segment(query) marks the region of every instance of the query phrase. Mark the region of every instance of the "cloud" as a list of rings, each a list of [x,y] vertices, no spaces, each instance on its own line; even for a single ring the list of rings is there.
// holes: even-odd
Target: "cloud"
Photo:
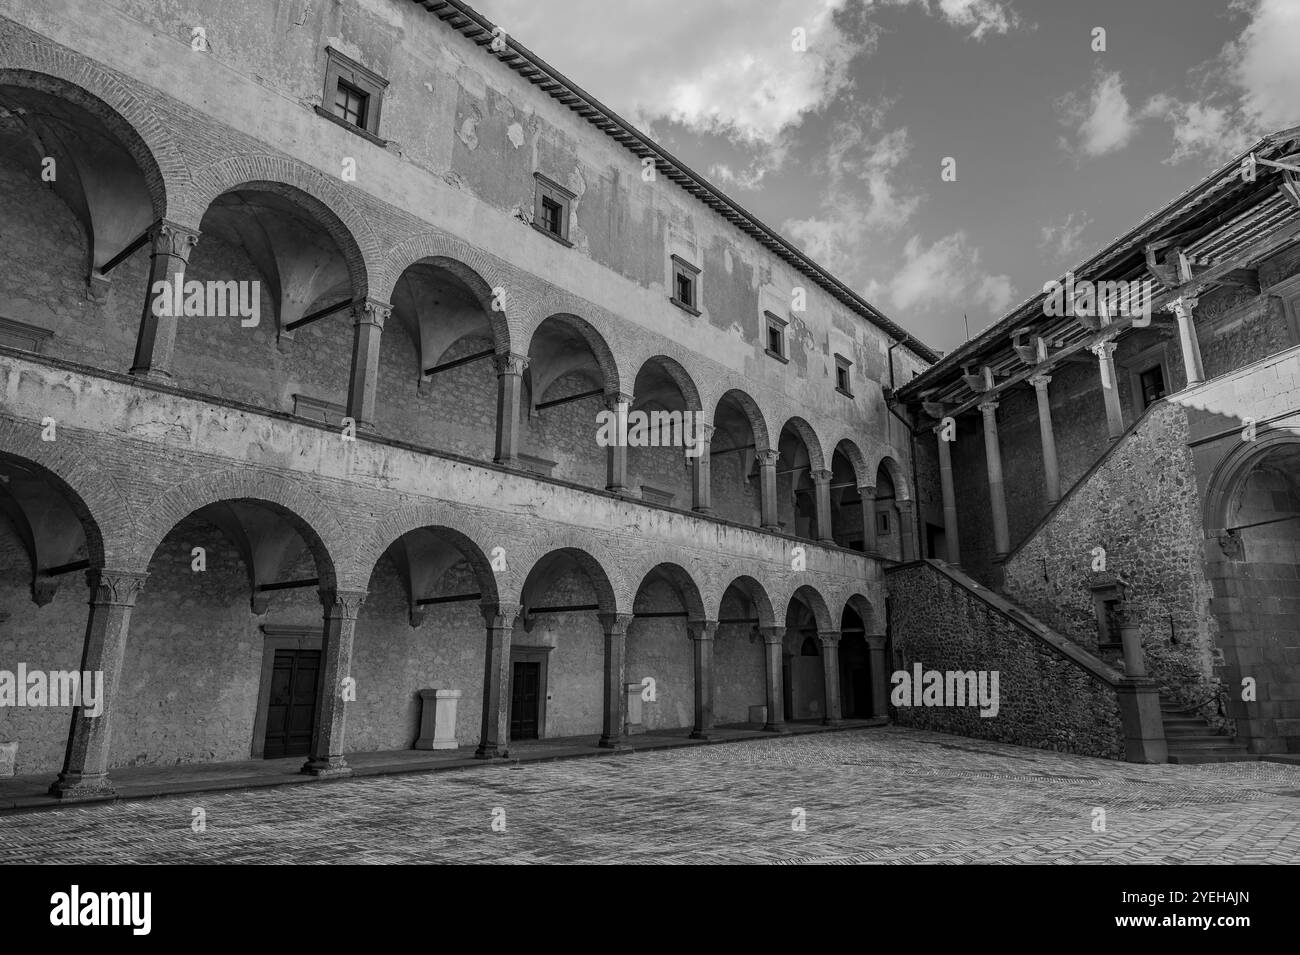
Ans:
[[[1062,115],[1062,122],[1073,127],[1076,140],[1073,146],[1064,137],[1061,144],[1069,151],[1076,151],[1090,157],[1100,156],[1124,148],[1138,127],[1130,105],[1124,93],[1122,80],[1118,72],[1106,72],[1099,69],[1094,75],[1094,85],[1086,104],[1075,94],[1068,95],[1057,102],[1057,107]]]
[[[782,229],[812,257],[831,270],[851,275],[861,271],[863,253],[876,233],[900,227],[912,218],[922,199],[898,184],[896,173],[911,151],[907,128],[882,129],[890,103],[863,104],[833,125],[824,159],[817,165],[827,178],[817,214],[803,219],[788,219]]]
[[[1010,5],[996,0],[884,0],[885,4],[900,6],[918,6],[931,15],[935,15],[952,26],[970,30],[969,37],[979,40],[990,34],[1005,34],[1021,25],[1020,18]]]
[[[1087,227],[1092,224],[1092,219],[1085,213],[1070,212],[1061,223],[1054,225],[1045,225],[1041,227],[1038,248],[1054,260],[1069,260],[1075,258],[1082,249],[1081,235]]]
[[[1227,46],[1222,56],[1229,78],[1240,90],[1240,108],[1252,125],[1266,129],[1286,127],[1295,124],[1300,116],[1300,103],[1297,98],[1300,85],[1300,5],[1291,0],[1260,0],[1253,3],[1236,3],[1236,8],[1250,13],[1252,18],[1237,40]]]
[[[926,247],[918,235],[909,239],[903,251],[903,262],[886,282],[875,284],[874,291],[886,291],[894,307],[906,310],[922,308],[983,306],[994,316],[1001,315],[1013,301],[1015,290],[1008,275],[992,275],[980,267],[980,250],[970,245],[965,232],[957,231]]]
[[[1150,99],[1142,110],[1142,117],[1166,121],[1171,124],[1175,147],[1173,153],[1163,161],[1172,165],[1191,158],[1223,159],[1242,151],[1256,138],[1243,123],[1240,113],[1230,107],[1220,107],[1204,103],[1178,100],[1166,94],[1159,94]]]

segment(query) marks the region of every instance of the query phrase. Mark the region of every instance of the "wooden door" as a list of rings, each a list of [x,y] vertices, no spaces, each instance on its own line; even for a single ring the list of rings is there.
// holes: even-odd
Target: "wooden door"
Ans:
[[[510,738],[514,740],[539,738],[540,669],[540,663],[516,661],[513,665],[510,712]]]
[[[265,742],[263,756],[268,759],[309,754],[316,712],[318,679],[320,668],[320,650],[280,649],[275,652],[268,703]]]

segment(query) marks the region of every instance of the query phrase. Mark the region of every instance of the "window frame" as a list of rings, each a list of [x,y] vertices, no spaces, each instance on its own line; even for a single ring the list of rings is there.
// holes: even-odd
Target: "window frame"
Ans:
[[[851,373],[852,361],[835,352],[834,357],[836,368],[836,382],[835,391],[849,398],[855,398],[851,388],[852,382]],[[844,379],[844,385],[840,386],[840,375],[842,371]]]
[[[531,224],[535,230],[567,247],[573,247],[569,238],[572,204],[577,195],[540,172],[534,172],[535,184],[534,207]],[[561,231],[557,234],[543,225],[544,200],[548,200],[559,207]]]
[[[783,363],[788,363],[788,343],[786,331],[789,325],[788,321],[769,311],[764,311],[765,329],[764,352],[769,356]],[[770,347],[771,333],[775,332],[779,335],[780,351],[775,351]]]
[[[701,312],[699,307],[702,297],[701,269],[680,256],[673,254],[669,257],[672,268],[672,281],[669,299],[672,304],[695,316],[699,316]],[[692,293],[692,302],[682,301],[678,296],[679,277],[689,280]]]
[[[332,47],[326,46],[326,64],[322,105],[316,107],[315,111],[338,125],[382,146],[387,146],[387,141],[378,136],[382,111],[383,95],[389,84],[386,79]],[[334,111],[340,84],[350,87],[363,97],[364,113],[361,124],[352,123]]]
[[[1118,364],[1127,371],[1133,412],[1135,416],[1143,414],[1150,405],[1144,399],[1140,375],[1159,365],[1164,382],[1166,397],[1173,392],[1173,381],[1170,371],[1168,342],[1162,341],[1120,360]]]

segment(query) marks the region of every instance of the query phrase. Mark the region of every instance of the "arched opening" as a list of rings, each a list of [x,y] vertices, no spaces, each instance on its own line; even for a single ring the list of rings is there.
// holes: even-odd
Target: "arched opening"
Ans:
[[[1230,715],[1236,719],[1238,735],[1246,739],[1251,753],[1300,752],[1300,660],[1277,648],[1300,645],[1300,622],[1296,580],[1300,561],[1300,440],[1292,435],[1261,436],[1260,448],[1244,445],[1225,462],[1211,487],[1206,521],[1213,540],[1207,541],[1208,571],[1217,600],[1218,642],[1224,658],[1223,682],[1230,688],[1240,687],[1247,676],[1254,681],[1259,700],[1267,700],[1267,706],[1244,704],[1237,693],[1228,693]]]
[[[13,673],[21,661],[30,672],[80,671],[87,626],[87,568],[104,563],[100,534],[86,507],[73,491],[42,467],[26,459],[0,454],[0,654],[3,668]],[[16,706],[11,699],[4,706],[1,739],[19,743],[14,774],[55,773],[61,768],[68,739],[71,710],[65,705]],[[15,684],[10,690],[27,694],[28,687]]]
[[[893,477],[897,465],[891,467],[892,462],[887,459],[877,467],[875,487],[875,510],[877,550],[885,559],[902,560],[902,539],[901,514],[898,504],[898,490]]]
[[[819,630],[827,629],[825,605],[821,595],[814,589],[805,585],[797,590],[787,606],[785,617],[784,675],[785,711],[788,720],[824,720],[827,714],[825,671],[818,634]]]
[[[866,636],[866,626],[871,617],[869,604],[861,596],[855,596],[846,604],[841,616],[839,657],[841,700],[841,710],[843,718],[870,718],[876,711],[877,701],[873,699],[871,661]]]
[[[123,372],[131,364],[149,273],[147,231],[166,209],[157,163],[124,118],[87,93],[52,77],[0,72],[0,241],[0,318],[0,344]]]
[[[346,414],[353,346],[351,302],[363,292],[349,262],[353,241],[338,218],[320,201],[288,185],[265,182],[245,184],[220,194],[209,206],[200,222],[200,238],[190,255],[184,277],[186,287],[205,290],[204,315],[181,317],[177,322],[173,375],[178,383],[198,390],[338,426]]]
[[[771,602],[763,586],[751,577],[739,577],[727,587],[720,602],[714,652],[715,693],[714,704],[717,725],[742,724],[753,729],[768,723],[766,692],[766,649],[760,628],[775,626],[775,621]]]
[[[736,389],[725,393],[719,401],[714,412],[710,457],[711,502],[714,515],[725,519],[755,527],[761,526],[761,482],[758,452],[767,449],[767,436],[757,404],[746,394]]]
[[[497,409],[497,382],[492,357],[499,351],[508,351],[509,341],[498,341],[490,316],[491,296],[486,283],[463,264],[435,257],[414,263],[402,272],[392,293],[392,316],[381,341],[376,418],[380,431],[423,445],[482,460],[493,460]]]
[[[694,384],[681,366],[669,358],[657,357],[648,360],[642,365],[635,379],[632,403],[629,412],[627,463],[628,488],[639,488],[641,498],[649,502],[690,510],[692,506],[692,469],[694,459],[685,452],[701,437],[699,397]]]
[[[781,430],[778,446],[779,456],[777,466],[777,496],[778,520],[784,532],[808,540],[818,539],[816,490],[812,472],[822,467],[820,456],[811,428],[800,419],[792,419]]]
[[[598,413],[605,409],[605,396],[615,384],[611,379],[614,359],[603,339],[588,323],[572,315],[550,316],[538,326],[529,345],[528,366],[524,379],[524,402],[528,419],[522,429],[520,461],[528,470],[602,489],[607,485],[607,450],[598,443]]]
[[[863,524],[862,496],[859,490],[860,478],[860,452],[851,442],[844,440],[837,445],[832,457],[830,492],[830,514],[833,540],[840,546],[860,551],[865,550],[865,538]]]
[[[305,520],[282,506],[261,499],[215,501],[192,512],[169,531],[152,553],[147,584],[136,604],[118,686],[109,766],[158,765],[288,757],[299,761],[310,752],[324,669],[321,591],[334,586],[334,569],[324,543]]]
[[[371,573],[354,640],[351,671],[359,689],[356,702],[349,709],[346,748],[351,753],[411,748],[419,737],[423,710],[436,704],[429,691],[457,691],[454,738],[459,748],[476,745],[480,738],[483,698],[484,640],[483,606],[497,604],[497,586],[487,558],[474,542],[455,529],[435,526],[407,530],[386,549]],[[382,692],[361,693],[362,687],[382,688]]]
[[[695,678],[692,642],[686,621],[704,619],[704,610],[697,586],[688,573],[678,565],[664,563],[649,571],[639,586],[634,602],[634,618],[627,631],[625,673],[628,684],[639,683],[646,687],[637,700],[629,699],[628,727],[631,733],[692,727],[694,720],[694,692]]]
[[[576,548],[567,548],[546,554],[532,567],[523,586],[520,624],[515,627],[511,652],[509,699],[510,741],[594,734],[602,732],[603,718],[604,630],[598,615],[615,612],[614,594],[607,575],[595,558]]]

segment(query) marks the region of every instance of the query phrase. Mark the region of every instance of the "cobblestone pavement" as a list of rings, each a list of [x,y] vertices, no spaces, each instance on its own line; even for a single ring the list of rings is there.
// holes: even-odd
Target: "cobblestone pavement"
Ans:
[[[988,862],[1294,863],[1300,860],[1300,767],[1257,762],[1200,766],[1142,766],[1045,752],[894,727],[520,766],[496,765],[478,769],[80,807],[0,817],[0,862],[212,863],[609,862],[953,863]],[[191,831],[195,808],[205,810],[206,832]],[[1105,810],[1105,832],[1093,831],[1096,809]],[[795,809],[803,809],[806,829],[797,832]],[[504,820],[505,831],[493,831],[493,819]]]

